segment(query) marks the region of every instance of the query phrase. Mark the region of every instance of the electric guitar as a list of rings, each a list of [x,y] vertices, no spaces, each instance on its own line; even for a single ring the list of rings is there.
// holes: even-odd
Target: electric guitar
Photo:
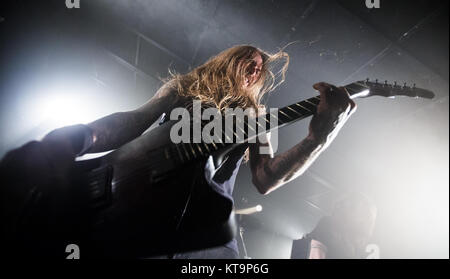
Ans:
[[[4,240],[10,244],[10,249],[25,253],[33,249],[40,249],[35,255],[63,256],[67,245],[73,243],[79,245],[81,254],[87,257],[145,257],[211,247],[223,244],[234,238],[236,229],[233,216],[232,202],[214,191],[202,178],[204,164],[210,155],[224,159],[231,150],[245,144],[252,139],[246,126],[244,136],[239,143],[214,142],[210,143],[171,143],[169,135],[174,121],[169,121],[102,157],[83,161],[76,161],[73,167],[61,181],[43,182],[33,178],[27,205],[19,217],[11,235]],[[368,80],[351,83],[345,86],[351,98],[364,98],[374,96],[391,97],[402,96],[431,99],[435,96],[433,92],[412,86],[373,82]],[[320,95],[279,109],[277,116],[270,113],[259,117],[258,123],[266,123],[266,132],[291,124],[314,114],[320,101]],[[7,166],[2,169],[2,181],[18,186],[24,187],[20,177],[9,178]],[[29,183],[31,174],[23,173],[23,179]],[[56,194],[51,191],[40,191],[44,189],[59,189]],[[274,117],[276,121],[275,125],[268,124]],[[258,131],[253,136],[258,136]]]

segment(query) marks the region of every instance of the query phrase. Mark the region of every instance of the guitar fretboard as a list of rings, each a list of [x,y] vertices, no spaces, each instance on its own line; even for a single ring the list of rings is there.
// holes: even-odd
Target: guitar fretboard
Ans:
[[[237,119],[236,121],[243,121],[242,125],[233,125],[232,129],[223,125],[225,127],[221,132],[222,136],[219,141],[214,141],[211,143],[206,143],[202,142],[198,143],[181,143],[167,147],[164,151],[166,159],[174,159],[178,162],[183,163],[200,158],[204,158],[217,151],[229,147],[233,145],[245,143],[261,134],[269,132],[313,115],[316,111],[320,101],[320,96],[316,96],[278,109],[276,113],[270,112],[252,120],[254,125],[249,125],[248,120],[241,120]],[[356,97],[359,93],[368,88],[357,82],[344,86],[352,98]]]
[[[223,125],[224,129],[221,131],[222,137],[218,141],[194,143],[193,142],[176,144],[166,147],[164,151],[166,159],[174,159],[178,162],[183,163],[197,159],[206,157],[215,152],[222,149],[227,148],[233,145],[245,143],[263,133],[266,133],[310,116],[314,114],[320,101],[320,96],[316,96],[288,106],[279,109],[275,112],[269,112],[250,121],[254,125],[249,125],[249,121],[240,119],[235,120],[241,125],[234,124],[233,128]]]

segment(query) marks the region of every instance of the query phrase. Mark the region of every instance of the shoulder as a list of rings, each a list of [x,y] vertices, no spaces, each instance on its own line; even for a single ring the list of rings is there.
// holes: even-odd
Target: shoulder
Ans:
[[[168,111],[176,107],[179,107],[182,103],[182,99],[178,92],[176,82],[171,80],[162,85],[150,99],[146,103],[139,107],[136,111],[140,113],[143,112],[147,114],[151,112],[160,113]]]
[[[177,82],[174,80],[169,80],[162,85],[155,94],[154,97],[158,98],[165,97],[175,97],[179,95],[178,93],[178,89]]]

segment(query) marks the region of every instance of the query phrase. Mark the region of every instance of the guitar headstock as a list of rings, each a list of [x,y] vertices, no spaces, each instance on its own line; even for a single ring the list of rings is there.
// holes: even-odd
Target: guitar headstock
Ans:
[[[392,83],[384,82],[379,82],[378,80],[372,81],[368,80],[355,82],[346,86],[345,87],[349,93],[352,98],[376,96],[381,96],[385,97],[394,98],[397,96],[405,96],[410,97],[419,98],[433,99],[436,95],[431,91],[416,87],[417,85],[409,86],[405,83],[402,85],[397,84],[397,82]]]

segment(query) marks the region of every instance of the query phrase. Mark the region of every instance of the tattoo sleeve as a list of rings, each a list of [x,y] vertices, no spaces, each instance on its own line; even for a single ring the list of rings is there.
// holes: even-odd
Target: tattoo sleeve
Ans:
[[[149,101],[136,110],[125,112],[118,112],[102,118],[87,125],[93,130],[93,146],[87,151],[90,153],[100,152],[115,149],[139,136],[156,121],[161,114],[170,110],[179,103],[179,99],[173,87],[170,83],[165,83]]]
[[[307,138],[302,141],[287,151],[272,158],[267,155],[263,156],[259,154],[260,159],[255,168],[256,173],[253,174],[257,176],[256,180],[260,183],[259,188],[264,187],[264,189],[258,189],[262,192],[266,194],[301,175],[314,161],[324,149],[324,145],[319,143],[309,138]]]
[[[92,146],[89,150],[90,153],[101,152],[117,148],[129,141],[137,137],[141,134],[151,125],[140,112],[118,112],[105,117],[89,124],[89,127],[93,130],[94,142]]]

